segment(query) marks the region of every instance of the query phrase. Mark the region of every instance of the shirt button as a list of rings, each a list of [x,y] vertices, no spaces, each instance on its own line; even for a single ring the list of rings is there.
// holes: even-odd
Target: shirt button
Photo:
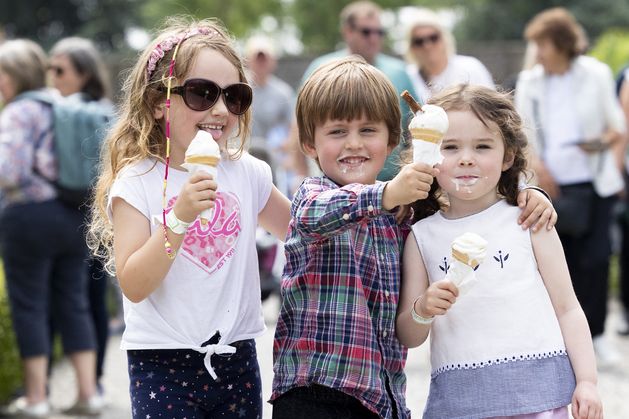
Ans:
[[[383,262],[385,259],[385,255],[381,253],[380,256],[380,258]]]
[[[349,220],[350,217],[349,214],[345,213],[347,214],[343,214],[342,218],[346,221]]]
[[[388,299],[390,296],[390,292],[387,290],[385,290],[385,295]]]
[[[374,207],[371,205],[370,204],[367,208],[369,212],[373,212],[374,211]]]
[[[384,331],[382,335],[386,338],[388,334],[387,331]]]

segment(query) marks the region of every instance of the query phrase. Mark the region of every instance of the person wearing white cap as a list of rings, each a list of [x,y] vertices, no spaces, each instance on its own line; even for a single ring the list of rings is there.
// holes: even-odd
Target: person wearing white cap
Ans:
[[[491,88],[495,88],[491,74],[479,60],[473,57],[456,54],[456,47],[455,40],[451,32],[445,27],[436,13],[428,9],[416,9],[407,33],[408,45],[406,56],[408,63],[407,72],[413,84],[415,91],[424,102],[434,94],[452,85],[462,83],[482,85]]]

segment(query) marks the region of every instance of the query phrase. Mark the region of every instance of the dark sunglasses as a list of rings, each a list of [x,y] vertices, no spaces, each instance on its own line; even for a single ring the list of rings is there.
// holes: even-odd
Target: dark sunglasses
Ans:
[[[372,34],[377,36],[381,38],[385,36],[386,35],[386,31],[385,30],[380,28],[378,29],[362,27],[354,27],[353,29],[358,32],[359,32],[366,38],[370,37]]]
[[[63,75],[65,71],[64,68],[58,66],[54,66],[52,65],[47,68],[52,71],[53,71],[56,76],[59,77]]]
[[[230,112],[236,115],[242,115],[247,111],[252,102],[252,89],[247,83],[236,83],[223,88],[214,82],[206,79],[190,79],[185,81],[183,85],[171,88],[172,93],[182,96],[184,103],[191,109],[197,111],[204,111],[210,108],[216,104],[221,94],[223,95],[224,101],[227,108]],[[166,87],[161,87],[164,92]]]
[[[412,38],[411,43],[412,47],[420,47],[420,48],[430,43],[436,43],[440,40],[441,36],[439,33],[433,33],[433,34],[423,37],[416,37]]]

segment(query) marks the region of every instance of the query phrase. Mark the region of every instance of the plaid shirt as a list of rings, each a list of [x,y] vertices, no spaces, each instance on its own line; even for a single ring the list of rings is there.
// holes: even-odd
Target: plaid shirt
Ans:
[[[282,304],[275,335],[274,350],[274,376],[272,400],[291,389],[316,383],[345,392],[385,419],[393,417],[392,397],[395,401],[399,418],[407,418],[411,415],[405,404],[406,379],[403,370],[407,352],[395,336],[395,321],[400,285],[400,258],[406,226],[398,226],[393,215],[381,209],[384,183],[369,185],[351,184],[340,188],[328,178],[307,178],[296,193],[291,209],[292,217],[285,246],[287,260],[282,281]]]

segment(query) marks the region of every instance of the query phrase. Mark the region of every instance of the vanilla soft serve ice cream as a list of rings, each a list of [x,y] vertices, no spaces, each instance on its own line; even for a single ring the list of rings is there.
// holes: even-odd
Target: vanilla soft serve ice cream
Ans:
[[[482,263],[486,255],[486,251],[487,241],[477,234],[468,232],[460,236],[459,236],[453,241],[451,246],[452,250],[452,256],[457,260],[471,266],[472,268],[476,268],[481,263]]]
[[[448,130],[449,124],[447,115],[443,108],[435,105],[424,105],[416,113],[409,125],[409,130],[412,136],[413,152],[413,158],[414,162],[423,162],[432,165],[439,163],[443,160],[440,150],[442,138]]]
[[[459,288],[459,294],[461,295],[467,292],[476,281],[475,270],[484,260],[486,256],[487,241],[477,234],[469,232],[467,232],[462,235],[457,237],[451,244],[452,258],[450,266],[445,278],[451,281]]]
[[[214,139],[211,134],[200,129],[189,145],[185,153],[185,163],[208,165],[216,167],[221,157],[219,145]]]
[[[192,174],[197,171],[202,170],[212,175],[213,179],[217,182],[217,166],[221,157],[219,145],[214,139],[211,134],[200,129],[189,145],[185,153],[185,162],[181,165]],[[201,212],[201,220],[202,224],[207,224],[212,217],[213,213],[212,208]]]

